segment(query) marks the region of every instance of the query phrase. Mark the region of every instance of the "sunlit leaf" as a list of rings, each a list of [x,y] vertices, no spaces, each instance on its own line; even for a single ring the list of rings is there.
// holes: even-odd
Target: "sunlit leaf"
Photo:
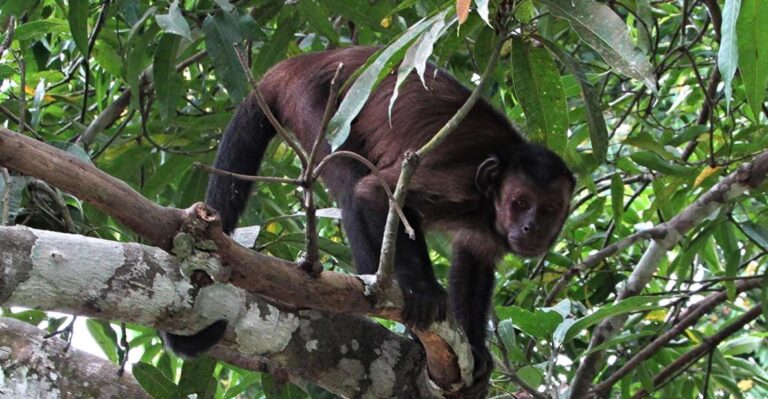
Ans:
[[[622,74],[641,81],[652,91],[656,92],[656,84],[653,68],[647,58],[630,40],[626,24],[609,7],[591,0],[537,0],[547,5],[552,13],[557,16],[566,19],[583,40],[600,54],[606,62]]]
[[[192,41],[191,31],[189,25],[182,15],[178,4],[178,0],[174,0],[169,7],[169,11],[168,14],[160,14],[156,15],[157,24],[165,31],[171,33],[182,36],[188,40]]]
[[[762,111],[762,106],[768,81],[768,30],[764,26],[764,19],[768,12],[768,1],[762,0],[742,0],[742,4],[737,21],[738,47],[739,53],[738,62],[741,75],[746,91],[747,100],[756,120]]]
[[[738,65],[739,59],[738,38],[736,30],[737,22],[742,0],[725,0],[725,4],[723,10],[721,29],[721,39],[717,59],[719,69],[723,80],[726,104],[726,109],[730,109],[730,103],[732,95],[732,81],[735,75]]]
[[[565,97],[559,72],[549,52],[544,48],[534,46],[518,37],[513,39],[512,58],[513,83],[516,95],[525,113],[528,137],[533,141],[544,144],[549,148],[560,154],[564,154],[567,141],[568,115]]]
[[[74,41],[79,51],[83,54],[87,54],[88,50],[88,0],[69,0],[68,4],[69,6],[67,16],[71,33]]]
[[[456,13],[458,18],[459,24],[463,24],[466,20],[468,16],[471,3],[471,0],[456,0]]]

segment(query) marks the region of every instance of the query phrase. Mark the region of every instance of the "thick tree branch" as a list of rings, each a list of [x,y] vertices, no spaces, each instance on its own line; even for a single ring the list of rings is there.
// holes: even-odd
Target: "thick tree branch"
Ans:
[[[668,232],[664,239],[652,241],[628,279],[625,286],[617,295],[617,301],[639,294],[654,275],[661,260],[671,248],[679,242],[683,236],[710,215],[732,199],[763,182],[768,174],[768,152],[762,152],[750,163],[744,165],[715,185],[680,213],[666,223],[656,226]],[[583,359],[571,384],[571,397],[584,398],[589,397],[593,380],[602,365],[604,351],[594,351]],[[589,346],[590,350],[606,342],[620,330],[626,320],[627,315],[620,315],[605,319],[594,330]]]
[[[228,354],[231,360],[233,350],[247,357],[258,357],[303,379],[314,382],[337,394],[347,397],[431,397],[431,383],[426,379],[422,349],[410,339],[402,337],[363,317],[293,309],[270,303],[229,284],[215,283],[195,289],[181,272],[194,270],[205,259],[198,255],[180,260],[156,248],[133,243],[121,243],[67,234],[16,227],[0,227],[0,305],[29,307],[49,311],[58,311],[110,320],[115,319],[149,326],[176,333],[192,333],[220,318],[229,320],[228,330],[223,342],[213,354]]]
[[[302,308],[342,313],[365,314],[399,321],[402,299],[399,288],[396,284],[383,291],[370,289],[377,280],[372,276],[355,276],[325,271],[317,278],[312,278],[291,262],[260,254],[239,245],[223,233],[218,223],[209,229],[207,224],[219,220],[202,205],[194,206],[186,211],[158,206],[131,189],[128,185],[98,170],[94,166],[60,150],[6,129],[0,127],[0,165],[38,178],[91,203],[142,236],[166,250],[171,249],[172,241],[181,228],[202,230],[199,239],[210,239],[217,245],[217,253],[231,269],[228,282],[249,292],[260,294],[279,302]],[[471,374],[471,356],[463,334],[456,333],[458,327],[452,323],[438,323],[429,331],[419,331],[418,335],[427,352],[430,376],[440,386],[451,391]],[[187,333],[193,332],[196,328],[190,328]]]
[[[11,398],[36,397],[70,397],[74,394],[79,397],[110,398],[149,398],[146,392],[137,384],[132,375],[128,374],[118,375],[118,366],[108,361],[76,349],[67,349],[67,342],[57,337],[47,339],[43,338],[46,332],[24,322],[9,318],[0,318],[0,365],[4,378],[0,386],[0,396]]]
[[[714,350],[721,342],[742,329],[746,325],[758,318],[762,313],[761,306],[759,305],[754,307],[725,327],[717,333],[703,340],[702,344],[687,352],[676,360],[665,367],[653,379],[654,386],[659,386],[665,382],[672,376],[676,374],[681,370],[686,368],[706,354]],[[648,396],[648,392],[644,389],[642,389],[632,396],[632,399],[639,399]]]
[[[602,382],[594,387],[594,391],[600,396],[605,394],[618,382],[629,373],[660,350],[678,335],[693,325],[703,316],[707,314],[718,305],[728,299],[728,293],[725,290],[712,294],[690,307],[680,318],[678,322],[665,332],[645,346],[619,369],[612,374]],[[760,277],[747,280],[741,281],[736,284],[736,293],[738,293],[759,287],[761,283]]]

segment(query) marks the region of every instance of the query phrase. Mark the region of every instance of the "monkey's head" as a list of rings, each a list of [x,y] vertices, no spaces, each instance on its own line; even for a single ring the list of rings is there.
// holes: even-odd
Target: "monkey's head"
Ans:
[[[518,255],[529,257],[544,254],[556,239],[570,210],[570,201],[575,185],[574,177],[561,158],[553,152],[540,145],[527,143],[517,147],[511,153],[491,156],[478,167],[476,178],[476,185],[483,195],[492,202],[495,214],[492,228],[505,243],[510,251]]]

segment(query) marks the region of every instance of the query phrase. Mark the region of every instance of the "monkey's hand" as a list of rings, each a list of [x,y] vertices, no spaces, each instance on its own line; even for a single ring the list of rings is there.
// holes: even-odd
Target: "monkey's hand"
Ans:
[[[440,284],[435,281],[428,281],[420,280],[408,282],[405,278],[399,281],[404,297],[405,304],[402,314],[404,323],[410,328],[424,329],[428,328],[431,323],[435,321],[441,321],[445,319],[447,306],[447,296],[446,291]]]

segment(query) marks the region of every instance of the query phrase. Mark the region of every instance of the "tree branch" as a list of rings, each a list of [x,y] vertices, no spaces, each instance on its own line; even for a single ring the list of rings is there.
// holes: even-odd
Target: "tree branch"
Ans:
[[[667,251],[677,244],[683,236],[710,215],[732,199],[763,182],[768,174],[768,150],[756,156],[752,162],[744,165],[723,179],[671,220],[658,226],[667,232],[665,239],[652,241],[628,279],[624,288],[619,291],[616,301],[619,301],[639,294],[653,276]],[[592,382],[602,364],[604,351],[593,351],[583,359],[571,384],[571,396],[581,398],[588,397]],[[620,330],[626,320],[627,315],[618,315],[603,320],[594,330],[589,346],[589,351],[606,342]]]
[[[0,393],[1,397],[18,398],[34,396],[45,397],[67,397],[75,394],[80,397],[109,398],[149,398],[148,394],[137,384],[132,375],[128,374],[118,375],[118,366],[106,360],[76,349],[67,349],[67,342],[57,337],[48,339],[44,338],[46,332],[19,320],[2,317],[0,321],[0,370],[3,370],[4,379]]]

